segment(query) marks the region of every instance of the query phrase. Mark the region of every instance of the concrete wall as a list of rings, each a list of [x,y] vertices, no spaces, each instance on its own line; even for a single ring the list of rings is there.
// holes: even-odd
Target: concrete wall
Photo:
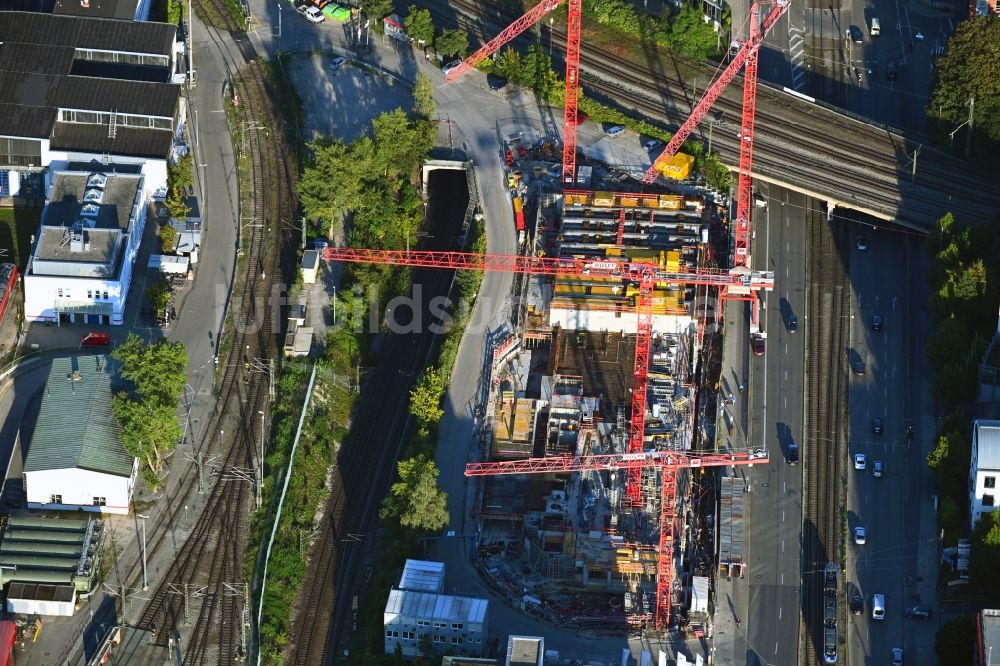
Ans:
[[[99,472],[75,468],[29,472],[24,472],[26,494],[29,508],[43,510],[83,510],[93,512],[124,514],[129,513],[130,499],[138,466],[136,459],[131,477],[121,477]],[[102,507],[93,505],[93,497],[105,497],[106,505]],[[51,502],[52,495],[61,495],[62,501],[59,505]]]

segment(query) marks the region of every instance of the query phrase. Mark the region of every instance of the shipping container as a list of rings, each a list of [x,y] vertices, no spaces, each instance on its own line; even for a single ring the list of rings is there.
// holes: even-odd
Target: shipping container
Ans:
[[[513,211],[514,209],[516,228],[518,232],[524,232],[526,227],[523,210],[523,205],[521,197],[513,197]]]

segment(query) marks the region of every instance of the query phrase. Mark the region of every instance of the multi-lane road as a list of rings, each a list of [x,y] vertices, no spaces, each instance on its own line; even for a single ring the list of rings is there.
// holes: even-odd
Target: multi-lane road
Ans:
[[[805,313],[806,207],[811,201],[798,193],[765,185],[760,188],[768,203],[766,210],[756,209],[753,267],[775,272],[775,288],[768,296],[763,318],[768,337],[764,357],[750,357],[750,435],[753,446],[767,446],[771,463],[753,470],[749,530],[748,664],[794,664],[797,660],[801,604],[799,599],[802,502],[802,467],[786,463],[790,442],[803,445],[804,335],[801,331],[789,332],[788,319],[794,315],[801,327]],[[735,335],[745,335],[745,331],[734,331]]]
[[[928,374],[921,356],[926,334],[922,303],[926,302],[922,240],[854,224],[850,271],[852,290],[850,360],[865,363],[865,374],[852,374],[850,389],[850,452],[866,454],[866,470],[855,470],[852,459],[848,487],[847,590],[859,590],[865,598],[864,614],[850,617],[847,627],[849,665],[889,664],[890,649],[901,646],[907,663],[931,663],[936,616],[930,622],[905,619],[904,608],[917,604],[934,607],[933,593],[937,550],[931,495],[931,480],[924,459],[934,433],[931,407],[926,404]],[[886,620],[874,621],[871,616],[872,594],[885,594]],[[854,544],[852,532],[857,525],[866,527],[865,545]],[[876,434],[871,430],[874,417],[884,419],[883,433]],[[883,320],[882,330],[873,331],[872,316],[878,314]],[[884,464],[883,477],[873,477],[874,461]],[[867,250],[858,250],[857,238],[865,238]],[[907,428],[914,427],[914,439],[907,440]]]

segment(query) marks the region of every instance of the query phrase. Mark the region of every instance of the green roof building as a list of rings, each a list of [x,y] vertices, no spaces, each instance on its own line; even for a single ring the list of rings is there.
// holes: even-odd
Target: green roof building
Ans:
[[[53,359],[34,428],[29,438],[21,443],[24,456],[24,483],[29,507],[37,509],[64,509],[126,514],[128,510],[139,462],[125,451],[120,441],[118,424],[112,412],[111,399],[112,362],[109,356],[97,355]]]

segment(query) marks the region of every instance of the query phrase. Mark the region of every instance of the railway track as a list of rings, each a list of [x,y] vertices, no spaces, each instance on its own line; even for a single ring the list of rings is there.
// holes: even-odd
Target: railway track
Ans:
[[[829,561],[840,567],[843,553],[842,491],[845,468],[847,437],[845,416],[847,391],[846,349],[849,321],[849,288],[846,276],[847,253],[846,226],[832,223],[818,213],[810,215],[807,245],[808,296],[806,425],[804,431],[808,433],[803,452],[805,460],[802,577],[803,616],[805,623],[802,650],[808,663],[821,663],[823,651],[823,568]]]
[[[863,122],[761,85],[758,90],[757,131],[755,138],[755,172],[806,187],[837,200],[928,225],[950,208],[960,216],[987,219],[1000,204],[1000,195],[993,195],[981,177],[971,172],[967,164],[952,156],[925,146],[921,154],[916,186],[910,183],[910,156],[916,146],[929,143],[929,137],[906,135],[897,130]],[[653,46],[645,45],[646,63],[625,62],[618,53],[589,42],[580,54],[584,88],[595,98],[647,117],[671,129],[685,120],[703,91],[681,80],[680,71],[688,72],[703,86],[713,71],[710,66],[666,53]],[[458,25],[483,39],[489,39],[516,17],[497,6],[465,0],[423,0],[417,4],[431,10],[439,24]],[[741,87],[733,83],[714,105],[714,114],[724,114],[727,126],[715,130],[713,142],[726,162],[737,163],[739,144],[737,136],[742,107]],[[565,35],[557,20],[553,26],[553,43],[561,52],[565,44]],[[707,136],[707,123],[700,130],[703,141]],[[444,4],[462,13],[443,10]]]

